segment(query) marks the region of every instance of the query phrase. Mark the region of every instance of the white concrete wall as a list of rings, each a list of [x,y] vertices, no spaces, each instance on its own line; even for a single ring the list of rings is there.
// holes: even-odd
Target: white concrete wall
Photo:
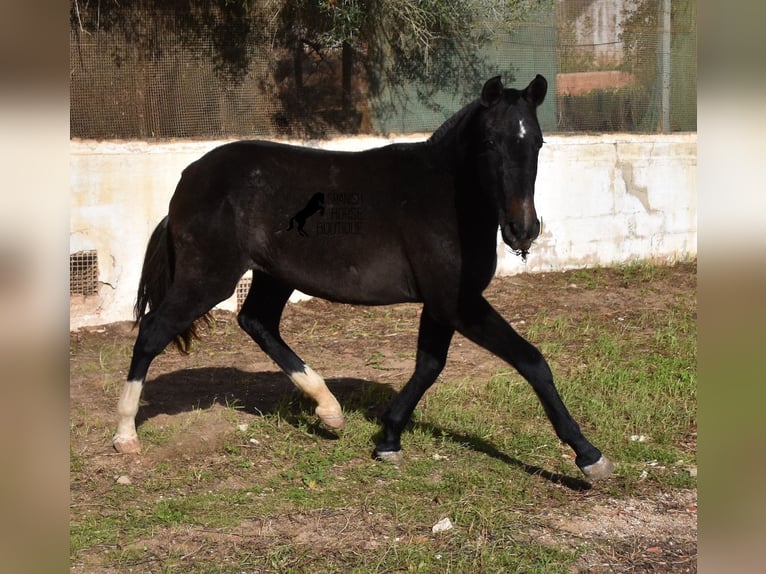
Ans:
[[[641,259],[672,260],[697,255],[696,134],[653,135],[614,135],[592,136],[548,136],[540,157],[535,206],[545,225],[525,264],[498,242],[498,274],[558,270]],[[146,242],[155,225],[167,213],[167,205],[183,168],[223,141],[158,143],[71,141],[70,148],[70,253],[92,249],[98,251],[100,288],[97,296],[71,298],[70,328],[131,319]],[[383,145],[395,140],[376,138],[349,138],[327,142],[310,142],[305,145],[351,150]],[[230,300],[221,307],[233,309],[236,301]],[[424,139],[415,136],[394,141]]]
[[[638,259],[673,260],[695,256],[697,251],[697,134],[651,135],[610,134],[597,136],[547,136],[540,155],[536,193],[536,208],[543,222],[543,231],[533,246],[526,264],[499,246],[498,274],[557,270],[630,261]]]

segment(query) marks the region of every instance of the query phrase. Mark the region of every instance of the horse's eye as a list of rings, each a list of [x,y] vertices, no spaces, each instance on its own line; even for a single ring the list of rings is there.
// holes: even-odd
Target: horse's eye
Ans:
[[[484,144],[487,149],[491,149],[495,147],[495,145],[496,145],[494,140],[490,138],[491,139],[486,139],[484,142]]]

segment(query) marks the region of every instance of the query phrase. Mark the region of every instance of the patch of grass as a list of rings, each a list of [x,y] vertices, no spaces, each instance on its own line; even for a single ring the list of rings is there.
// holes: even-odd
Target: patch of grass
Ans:
[[[352,568],[351,572],[441,572],[445,571],[464,572],[495,572],[566,573],[571,572],[572,555],[552,548],[518,542],[504,536],[487,538],[480,535],[470,537],[458,534],[444,537],[435,541],[415,541],[404,543],[393,544],[377,563],[366,566],[361,564]]]
[[[619,499],[645,492],[663,493],[696,488],[696,479],[688,469],[696,466],[696,306],[693,292],[660,307],[624,309],[613,315],[551,307],[525,317],[524,332],[548,358],[560,393],[588,437],[618,464],[615,478],[589,491],[580,482],[571,451],[559,443],[532,389],[513,369],[498,362],[496,370],[464,368],[456,376],[446,375],[423,397],[403,438],[405,461],[398,467],[372,460],[371,452],[379,427],[373,413],[389,399],[385,385],[369,385],[348,392],[340,401],[347,406],[345,431],[335,434],[320,429],[310,403],[291,395],[263,414],[243,409],[237,397],[226,398],[224,409],[193,411],[175,424],[149,419],[138,427],[146,452],[138,458],[117,458],[96,449],[108,442],[90,407],[72,409],[70,561],[79,571],[224,572],[497,572],[570,573],[590,542],[577,542],[582,547],[540,541],[537,531],[545,527],[549,511],[576,516],[588,499],[607,496]],[[584,289],[600,290],[604,285],[651,285],[670,272],[641,263],[623,267],[572,272],[565,280]],[[184,432],[187,437],[205,417],[217,417],[219,434],[208,451],[158,456]],[[382,333],[411,333],[417,328],[417,312],[408,308],[365,310],[362,319],[382,324]],[[364,344],[364,320],[347,325],[334,316],[330,324],[308,321],[307,337],[344,336],[353,330]],[[357,363],[377,371],[385,356],[402,356],[398,347],[381,353],[375,336],[369,335]],[[98,369],[114,379],[124,362],[93,354]],[[434,535],[431,527],[446,516],[454,523],[450,531]],[[116,475],[131,475],[132,485],[115,484]]]
[[[623,281],[627,284],[643,283],[653,281],[661,278],[667,275],[667,267],[655,265],[648,261],[644,260],[639,260],[617,266],[616,269],[621,273]]]
[[[150,421],[145,423],[137,428],[137,432],[142,444],[147,445],[160,446],[169,444],[176,437],[176,429],[170,426],[152,424]]]
[[[567,275],[569,284],[573,284],[580,288],[591,289],[599,289],[611,283],[615,277],[619,279],[619,286],[626,287],[649,283],[667,278],[670,272],[671,266],[657,264],[645,259],[636,260],[611,266],[597,266],[570,271]],[[678,263],[690,263],[687,261],[681,261]]]
[[[376,369],[380,368],[381,363],[385,356],[381,353],[377,352],[365,360],[365,366],[370,366]]]
[[[604,283],[606,272],[603,267],[592,267],[594,268],[579,269],[571,271],[568,275],[568,279],[570,283],[580,288],[593,289],[599,288]]]

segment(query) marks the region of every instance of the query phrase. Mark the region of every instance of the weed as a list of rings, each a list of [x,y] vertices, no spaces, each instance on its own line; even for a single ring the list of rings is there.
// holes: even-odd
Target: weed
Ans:
[[[365,360],[364,364],[373,368],[377,369],[381,368],[381,364],[383,359],[384,359],[384,355],[380,352],[376,352]]]

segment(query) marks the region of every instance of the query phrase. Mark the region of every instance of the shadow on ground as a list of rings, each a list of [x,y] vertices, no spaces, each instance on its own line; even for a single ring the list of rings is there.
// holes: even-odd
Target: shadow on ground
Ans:
[[[185,369],[161,375],[148,381],[142,396],[143,402],[136,419],[138,425],[161,414],[173,415],[194,410],[207,409],[217,404],[238,409],[243,412],[257,416],[278,415],[288,421],[300,412],[311,413],[314,407],[312,401],[303,397],[286,375],[280,372],[248,372],[234,367],[206,367]],[[356,378],[335,378],[326,380],[328,387],[343,405],[344,411],[359,411],[369,420],[376,420],[382,410],[395,396],[396,391],[388,385]]]
[[[143,393],[143,402],[135,421],[139,425],[159,415],[172,415],[211,408],[215,405],[231,407],[255,416],[277,415],[282,420],[294,426],[308,422],[307,430],[328,439],[334,439],[338,436],[315,422],[311,423],[314,403],[303,397],[286,375],[280,372],[248,372],[234,367],[205,367],[185,369],[160,375],[147,383]],[[326,381],[329,388],[338,399],[346,412],[359,412],[370,422],[378,423],[380,415],[396,394],[396,390],[387,384],[355,378],[334,378]],[[537,466],[527,464],[498,450],[494,445],[480,438],[424,422],[415,422],[411,424],[437,437],[444,437],[471,450],[485,454],[524,471],[575,491],[583,491],[592,487],[584,480],[551,472]]]

